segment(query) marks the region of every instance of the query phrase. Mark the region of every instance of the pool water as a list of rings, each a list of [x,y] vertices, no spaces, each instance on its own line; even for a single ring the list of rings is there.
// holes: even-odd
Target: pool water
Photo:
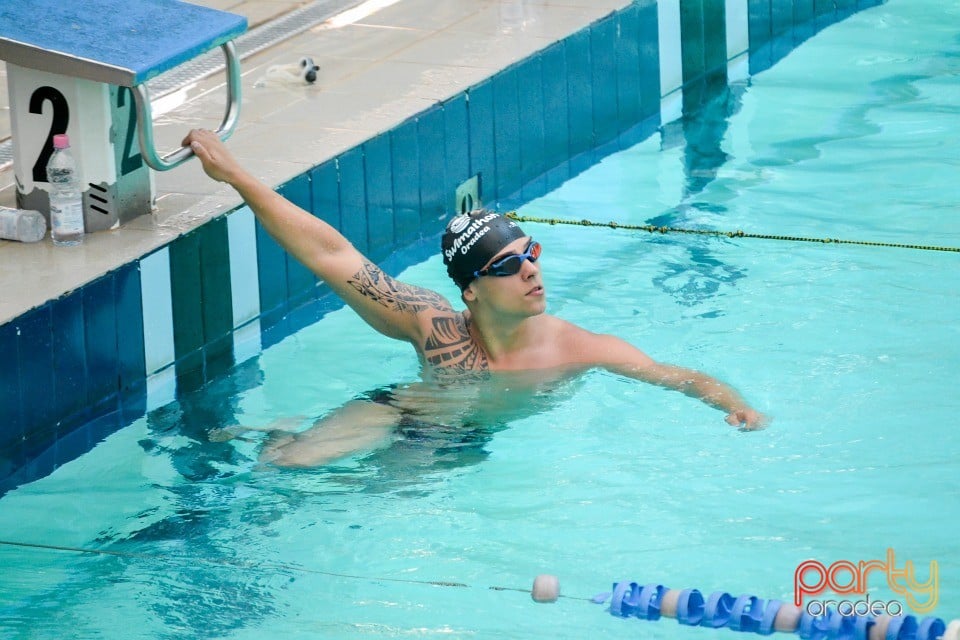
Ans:
[[[889,547],[925,581],[930,561],[939,562],[939,617],[960,618],[960,563],[955,534],[960,515],[960,397],[954,387],[960,364],[960,272],[957,253],[848,245],[671,235],[529,223],[524,228],[540,242],[550,312],[598,332],[619,334],[657,359],[702,370],[732,384],[774,421],[764,432],[742,432],[726,426],[721,413],[682,395],[599,371],[525,399],[534,409],[510,416],[469,446],[447,448],[405,440],[313,470],[269,470],[256,464],[262,439],[209,442],[208,430],[233,424],[266,425],[279,418],[303,415],[304,424],[367,390],[416,380],[419,367],[409,346],[379,337],[348,310],[335,311],[236,367],[230,374],[109,436],[88,454],[0,498],[1,538],[33,546],[0,544],[0,632],[10,638],[124,638],[583,637],[722,638],[732,632],[618,619],[585,600],[623,579],[792,600],[794,570],[799,562],[882,559]],[[827,29],[775,66],[641,144],[607,158],[559,189],[520,208],[523,215],[960,247],[957,176],[960,55],[956,4],[894,0]],[[400,278],[458,299],[437,255],[400,272]],[[558,574],[566,597],[554,605],[537,605],[523,592],[540,573]],[[881,577],[873,576],[870,599],[895,598]]]

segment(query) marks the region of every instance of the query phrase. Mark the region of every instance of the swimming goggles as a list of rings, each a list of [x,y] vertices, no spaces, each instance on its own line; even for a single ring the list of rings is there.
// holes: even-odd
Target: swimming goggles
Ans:
[[[519,254],[511,254],[495,262],[488,267],[474,272],[473,276],[476,278],[483,276],[505,277],[517,274],[526,260],[530,260],[532,263],[537,261],[541,254],[542,248],[540,244],[531,239],[523,253]]]

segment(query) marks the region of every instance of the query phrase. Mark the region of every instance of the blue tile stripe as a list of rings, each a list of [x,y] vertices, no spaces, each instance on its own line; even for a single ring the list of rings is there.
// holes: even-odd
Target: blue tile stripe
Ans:
[[[513,66],[501,72],[492,86],[492,95],[495,108],[493,113],[494,135],[494,182],[496,190],[490,189],[489,194],[496,193],[496,200],[505,198],[519,191],[521,184],[520,139],[520,115],[517,67]],[[444,184],[441,193],[445,196],[451,191],[451,184]],[[446,205],[444,213],[449,214],[448,197],[444,197],[443,201]],[[495,202],[491,199],[488,204]]]
[[[443,113],[446,185],[459,185],[471,177],[470,166],[470,156],[463,151],[469,148],[469,128],[467,96],[464,92],[448,100],[441,105]],[[448,212],[457,205],[455,196],[447,192],[448,202],[444,212]],[[395,173],[401,171],[401,167],[395,167]]]
[[[377,263],[391,253],[395,245],[394,224],[394,203],[392,170],[391,138],[389,134],[381,134],[363,143],[364,167],[364,182],[367,201],[367,230],[368,256]]]
[[[600,146],[615,140],[624,129],[634,125],[636,120],[625,128],[619,118],[618,107],[618,72],[617,64],[618,24],[618,14],[612,14],[595,23],[590,29],[590,68],[594,146]]]
[[[109,274],[82,288],[81,293],[83,308],[86,360],[87,386],[86,403],[88,407],[93,407],[104,399],[110,397],[118,392],[119,369],[118,334],[114,280],[114,274]]]
[[[560,185],[570,177],[568,161],[570,156],[569,149],[570,142],[569,125],[569,106],[567,98],[567,75],[566,56],[563,43],[557,43],[545,49],[537,56],[541,62],[541,73],[543,104],[544,148],[543,166],[547,168],[545,188],[552,189]]]
[[[593,88],[591,74],[590,41],[590,30],[585,30],[572,35],[563,41],[567,78],[568,131],[569,135],[568,157],[570,158],[572,175],[576,174],[593,164],[584,154],[594,148],[593,113]]]
[[[82,296],[75,295],[62,298],[52,302],[53,322],[53,366],[57,373],[54,383],[53,399],[56,404],[56,412],[58,416],[72,415],[84,409],[87,404],[87,378],[86,343]]]
[[[57,427],[55,418],[49,396],[50,390],[54,388],[54,380],[52,332],[52,305],[46,304],[23,315],[17,320],[18,347],[16,365],[21,382],[20,409],[26,434],[39,427],[41,437],[48,438],[53,435]],[[97,293],[102,287],[96,287]]]
[[[519,180],[521,185],[523,199],[532,199],[546,192],[546,181],[543,175],[549,167],[546,163],[546,115],[544,109],[544,81],[542,56],[532,56],[517,66],[519,121]]]
[[[398,243],[405,244],[415,239],[419,231],[421,206],[420,195],[420,167],[418,126],[416,120],[411,119],[394,128],[389,134],[391,141],[392,188],[394,201],[394,237]],[[469,171],[469,158],[465,158],[467,168],[465,173]],[[339,201],[331,202],[331,206],[339,207]],[[320,213],[325,210],[321,206]],[[463,113],[465,118],[466,112],[464,108]]]
[[[283,256],[286,263],[286,301],[295,305],[311,298],[317,283],[317,279],[312,272],[294,259],[284,251]],[[309,175],[304,174],[297,177],[280,186],[277,191],[292,203],[307,211],[313,211],[312,196]]]
[[[444,142],[444,126],[443,107],[437,104],[420,113],[415,119],[419,153],[419,168],[420,226],[430,224],[444,216],[450,210],[450,204],[446,198],[448,181],[446,177],[446,148]],[[491,171],[495,165],[491,158]]]
[[[146,370],[144,342],[144,317],[142,313],[143,294],[138,263],[130,263],[120,268],[115,275],[117,347],[120,392],[127,392],[142,388]]]
[[[640,59],[640,72],[641,116],[645,119],[659,117],[661,106],[663,80],[661,76],[661,60],[665,57],[661,50],[658,19],[659,3],[633,3],[637,7],[638,19],[637,40]]]
[[[338,173],[340,186],[340,230],[347,239],[360,251],[364,253],[368,252],[368,222],[366,212],[365,179],[364,174],[364,160],[362,147],[357,147],[340,155],[337,160]]]
[[[714,1],[692,0],[681,4],[680,19],[682,71],[683,77],[683,109],[685,113],[691,113],[699,108],[714,91],[716,84],[725,84],[728,58],[727,49],[725,5]]]
[[[377,260],[420,237],[437,235],[454,206],[453,190],[468,177],[479,175],[482,202],[506,206],[543,193],[596,162],[601,154],[633,143],[660,124],[680,115],[665,106],[674,95],[676,104],[697,73],[708,72],[748,50],[751,74],[768,67],[792,47],[822,27],[884,0],[693,0],[681,7],[680,0],[638,0],[568,37],[277,188],[280,194],[342,231],[358,248]],[[121,425],[115,415],[151,409],[176,396],[176,371],[193,375],[192,386],[266,347],[286,329],[285,318],[296,310],[301,321],[314,316],[298,311],[330,290],[288,255],[259,225],[248,208],[241,207],[155,252],[0,326],[0,484],[46,445],[66,436],[77,424]],[[93,446],[90,437],[70,437],[71,447]],[[204,288],[218,296],[212,303],[202,294]],[[709,30],[710,21],[724,23]]]
[[[617,90],[615,98],[618,131],[624,131],[643,119],[641,113],[641,101],[642,97],[641,86],[642,77],[640,69],[640,14],[637,5],[632,5],[616,15],[615,34],[615,43],[612,51],[613,59],[612,63],[615,67],[615,79]]]
[[[480,197],[482,201],[496,198],[495,167],[494,106],[492,85],[494,80],[488,79],[468,89],[466,93],[468,117],[468,153],[470,160],[470,174],[480,176]],[[421,173],[428,169],[421,160]],[[562,126],[566,130],[567,123],[563,121]],[[567,91],[564,83],[563,92]],[[564,161],[567,156],[564,151]]]
[[[26,434],[21,405],[21,380],[18,364],[19,331],[15,320],[0,326],[0,390],[0,411],[3,415],[0,419],[0,478],[10,476],[23,462],[23,447]]]

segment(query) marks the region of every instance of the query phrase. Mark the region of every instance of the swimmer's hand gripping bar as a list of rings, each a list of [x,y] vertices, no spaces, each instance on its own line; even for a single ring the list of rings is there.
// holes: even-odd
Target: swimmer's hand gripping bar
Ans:
[[[151,168],[160,171],[171,170],[195,155],[189,146],[182,147],[163,156],[159,156],[155,148],[150,100],[145,82],[132,88],[135,99],[139,125],[138,136],[142,157]],[[222,141],[226,141],[234,131],[239,117],[241,89],[241,72],[240,63],[233,42],[229,41],[221,45],[226,59],[227,89],[227,102],[223,120],[220,125],[214,132]]]

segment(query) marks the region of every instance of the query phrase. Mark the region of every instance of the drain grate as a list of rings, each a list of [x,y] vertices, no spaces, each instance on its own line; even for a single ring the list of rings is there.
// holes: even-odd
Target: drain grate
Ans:
[[[241,60],[301,33],[348,9],[360,4],[360,0],[318,0],[260,25],[236,38],[234,42]],[[151,96],[155,99],[224,69],[225,63],[222,51],[216,48],[155,78],[147,83]],[[0,142],[0,170],[7,168],[13,161],[13,147],[11,137]]]

